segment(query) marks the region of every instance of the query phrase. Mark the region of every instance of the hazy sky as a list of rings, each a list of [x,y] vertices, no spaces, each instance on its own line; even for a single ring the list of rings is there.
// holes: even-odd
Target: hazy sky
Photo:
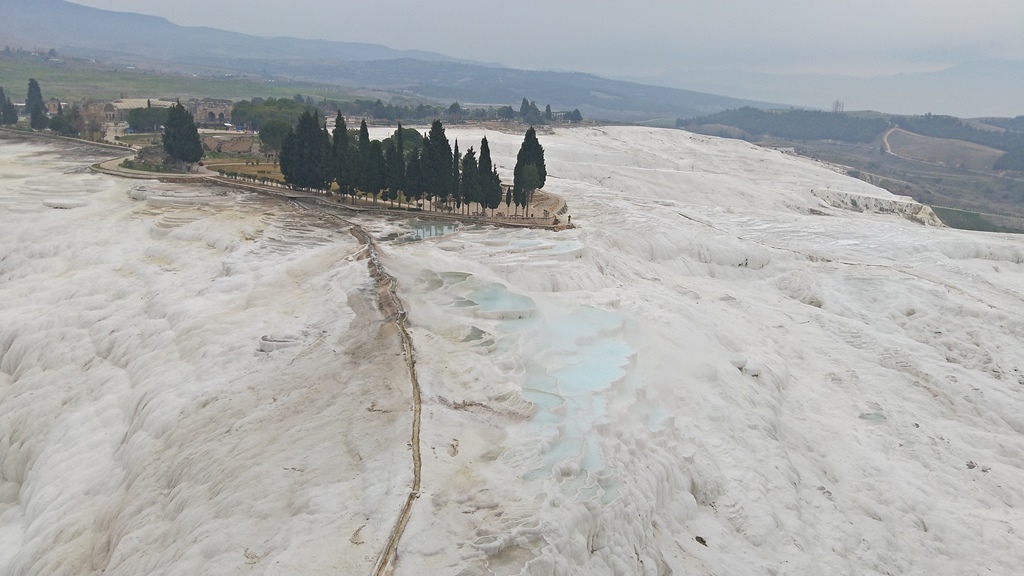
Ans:
[[[1024,0],[857,0],[842,3],[823,0],[633,0],[629,2],[602,0],[451,0],[439,3],[422,0],[389,0],[384,2],[316,0],[74,0],[92,7],[162,16],[180,25],[213,27],[264,36],[287,36],[376,43],[400,49],[421,49],[518,68],[572,70],[608,75],[647,76],[667,71],[726,68],[785,73],[812,72],[866,75],[935,70],[969,60],[990,59],[1024,60]]]

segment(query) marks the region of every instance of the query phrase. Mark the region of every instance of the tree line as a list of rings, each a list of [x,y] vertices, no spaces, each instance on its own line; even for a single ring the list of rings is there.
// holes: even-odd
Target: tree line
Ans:
[[[677,119],[676,127],[695,127],[705,125],[718,125],[733,126],[754,137],[760,137],[768,135],[795,140],[834,140],[857,143],[870,142],[888,129],[889,123],[883,119],[872,119],[853,117],[841,112],[831,112],[806,110],[766,111],[750,107],[745,107],[689,119]]]
[[[563,122],[577,123],[584,119],[578,109],[568,112],[555,112],[549,104],[541,111],[536,103],[524,98],[517,112],[512,106],[466,108],[455,102],[446,108],[421,103],[414,105],[384,103],[380,100],[357,99],[350,101],[323,100],[318,103],[310,97],[297,94],[292,98],[254,98],[250,101],[243,100],[234,104],[232,111],[232,122],[260,132],[271,120],[294,127],[299,114],[306,110],[322,112],[325,118],[329,113],[339,113],[351,117],[360,117],[388,122],[413,120],[418,121],[444,117],[452,121],[471,120],[513,120],[518,118],[526,124],[535,125]]]
[[[928,136],[961,140],[983,145],[1001,150],[1006,153],[994,162],[993,169],[998,170],[1024,171],[1024,133],[1014,129],[1024,124],[1024,116],[1006,121],[1007,128],[1002,131],[977,129],[962,122],[959,118],[942,115],[934,115],[929,113],[922,116],[894,116],[892,122],[909,131]]]
[[[66,136],[78,136],[85,128],[86,123],[77,105],[73,105],[66,114],[62,104],[58,103],[56,113],[51,116],[48,112],[39,83],[34,79],[29,79],[25,103],[25,110],[28,116],[30,127],[35,130],[49,129],[54,132]],[[0,87],[0,124],[7,125],[15,125],[19,119],[17,108],[5,93],[3,87]]]
[[[1010,130],[999,131],[993,130],[980,130],[964,123],[958,117],[929,114],[914,116],[893,116],[891,121],[907,131],[927,136],[942,138],[962,140],[1006,151],[1018,148],[1024,148],[1024,133],[1017,132]]]
[[[543,149],[532,126],[527,131],[518,156],[512,187],[504,187],[493,163],[486,136],[480,141],[479,154],[472,147],[460,154],[458,141],[451,145],[440,120],[434,120],[427,134],[398,126],[394,133],[383,141],[370,139],[365,118],[356,131],[349,130],[341,112],[337,113],[333,133],[329,133],[325,124],[321,124],[318,112],[306,110],[301,114],[294,129],[290,128],[283,138],[280,153],[280,168],[287,184],[295,188],[314,190],[330,194],[335,183],[339,194],[351,196],[353,204],[357,196],[369,196],[374,201],[405,202],[420,209],[427,200],[432,210],[456,211],[469,214],[475,204],[478,213],[494,212],[504,201],[509,212],[513,204],[526,215],[533,191],[544,186],[547,176]]]

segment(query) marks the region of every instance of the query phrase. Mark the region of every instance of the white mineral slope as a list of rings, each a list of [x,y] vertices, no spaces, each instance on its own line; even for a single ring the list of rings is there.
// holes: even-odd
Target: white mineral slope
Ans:
[[[957,231],[937,226],[929,210],[813,162],[736,142],[665,130],[623,127],[570,129],[541,136],[550,173],[547,189],[566,197],[576,229],[559,233],[466,227],[454,234],[385,248],[385,264],[399,276],[416,344],[425,405],[423,490],[399,549],[398,574],[1013,574],[1024,564],[1024,238]],[[503,173],[509,172],[521,136],[467,129],[447,131],[464,151],[486,134]]]
[[[423,485],[398,548],[396,574],[1013,574],[1023,564],[1024,346],[1024,239],[931,226],[929,211],[813,162],[735,142],[646,128],[580,128],[541,134],[549,169],[548,189],[567,198],[576,229],[558,233],[468,226],[442,236],[408,241],[436,228],[393,219],[362,221],[382,240],[381,261],[397,278],[409,317],[423,399]],[[0,143],[0,530],[0,574],[360,574],[369,573],[411,484],[410,389],[396,336],[376,311],[372,283],[352,237],[328,218],[221,190],[162,185],[127,196],[130,183],[76,172],[84,159],[65,160],[52,149]],[[522,136],[467,128],[447,131],[464,152],[486,133],[500,173],[508,180]]]
[[[128,197],[133,182],[88,174],[89,158],[49,146],[0,141],[0,427],[0,574],[346,574],[367,572],[388,535],[411,480],[407,445],[411,397],[399,346],[393,334],[382,334],[365,261],[353,258],[360,248],[347,230],[286,205],[219,190],[148,184]],[[45,206],[44,199],[75,200],[76,208],[58,211]]]

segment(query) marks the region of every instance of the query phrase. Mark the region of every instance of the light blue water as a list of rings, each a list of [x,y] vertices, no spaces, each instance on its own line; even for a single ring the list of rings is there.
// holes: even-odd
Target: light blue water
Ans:
[[[458,223],[444,222],[417,221],[412,223],[413,232],[416,239],[421,239],[445,235],[457,231],[459,228]]]
[[[528,360],[524,397],[536,405],[537,409],[531,421],[538,436],[546,442],[542,455],[543,465],[529,472],[526,478],[544,478],[562,472],[579,470],[583,476],[601,471],[603,467],[599,436],[595,432],[595,425],[607,416],[608,399],[606,395],[612,385],[623,378],[634,351],[621,339],[622,317],[616,313],[589,307],[579,307],[563,318],[541,318],[535,332],[539,335],[538,349],[544,351]],[[589,489],[597,490],[596,484]]]
[[[509,292],[504,285],[497,283],[487,283],[469,293],[468,298],[474,301],[479,305],[481,310],[488,311],[509,311],[532,310],[536,307],[535,302],[530,298],[526,296]]]
[[[525,384],[521,394],[536,407],[528,425],[532,428],[530,435],[539,442],[528,458],[539,457],[539,465],[524,474],[527,479],[558,477],[561,483],[575,483],[603,470],[600,435],[596,431],[597,424],[609,417],[607,396],[613,385],[624,380],[629,365],[635,353],[622,338],[623,318],[619,313],[587,306],[576,307],[567,314],[552,316],[535,314],[537,304],[531,297],[509,291],[505,285],[495,282],[481,283],[470,274],[454,272],[438,273],[453,308],[476,308],[478,317],[498,320],[486,328],[493,338],[477,327],[471,330],[467,340],[485,341],[495,350],[508,350],[525,342],[535,351],[523,357]],[[576,488],[594,491],[603,490],[608,498],[614,497],[614,486],[606,490],[590,479]]]

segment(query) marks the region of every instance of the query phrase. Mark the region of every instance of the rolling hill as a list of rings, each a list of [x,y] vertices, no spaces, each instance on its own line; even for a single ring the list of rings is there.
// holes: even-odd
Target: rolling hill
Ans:
[[[235,71],[271,79],[289,79],[447,102],[454,100],[491,105],[517,105],[523,97],[560,109],[578,108],[589,118],[629,121],[696,116],[745,105],[768,106],[772,104],[685,90],[608,79],[589,74],[516,70],[493,64],[460,60],[432,52],[395,50],[382,45],[336,41],[259,37],[201,27],[183,27],[157,17],[93,9],[61,0],[6,0],[0,34],[8,46],[42,50],[53,48],[63,54],[134,65],[148,65],[167,72]]]

